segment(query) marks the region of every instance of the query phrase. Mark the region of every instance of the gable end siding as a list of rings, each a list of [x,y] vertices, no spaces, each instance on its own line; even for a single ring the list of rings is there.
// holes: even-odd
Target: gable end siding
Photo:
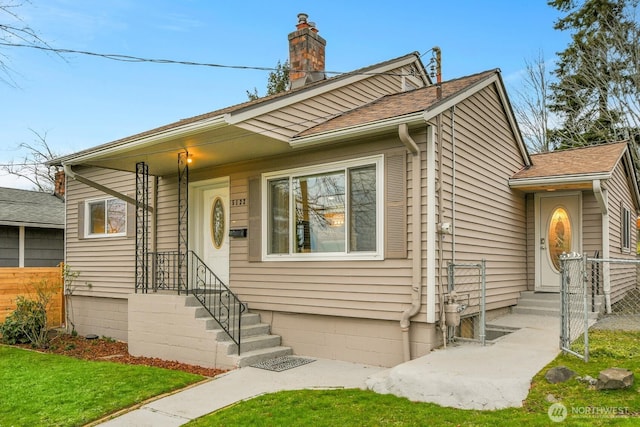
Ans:
[[[455,166],[455,263],[476,263],[486,259],[487,309],[503,307],[515,304],[521,292],[527,289],[527,221],[525,195],[509,188],[508,179],[524,165],[521,153],[517,144],[494,85],[490,85],[456,106],[454,127],[456,149]],[[445,193],[443,211],[443,222],[452,221],[452,181],[451,110],[444,114],[443,122],[445,142],[443,156],[443,184]],[[445,235],[443,241],[445,262],[452,259],[452,236]]]

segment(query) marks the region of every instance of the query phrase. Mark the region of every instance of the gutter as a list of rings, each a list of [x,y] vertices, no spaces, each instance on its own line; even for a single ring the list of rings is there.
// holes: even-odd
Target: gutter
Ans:
[[[104,186],[93,181],[76,173],[72,170],[71,165],[64,163],[63,167],[65,175],[84,184],[120,199],[134,206],[138,206],[138,202],[134,199],[124,194]],[[153,207],[143,204],[141,204],[144,209],[150,212],[154,211]]]
[[[336,139],[343,139],[377,133],[386,130],[390,131],[395,129],[403,124],[420,124],[424,123],[423,113],[420,112],[406,115],[350,127],[342,128],[338,130],[329,131],[302,137],[294,137],[288,142],[292,148],[299,148],[321,144],[327,142],[335,142]]]
[[[595,180],[606,180],[611,178],[611,173],[607,172],[602,173],[588,174],[589,175],[579,174],[559,176],[551,176],[542,178],[538,177],[530,178],[523,178],[509,179],[509,184],[510,188],[523,189],[524,191],[528,187],[538,187],[547,185],[568,184],[586,184],[591,183]]]
[[[186,137],[198,133],[222,127],[227,125],[224,116],[218,116],[204,120],[187,124],[150,134],[137,137],[133,137],[113,142],[71,155],[65,156],[46,162],[47,165],[70,164],[79,164],[112,154],[119,154],[123,149],[128,151],[134,149],[143,148],[148,145],[159,143],[179,137]]]
[[[602,184],[601,181],[596,179],[592,182],[593,191],[602,215],[602,246],[603,248],[602,259],[610,259],[609,228],[609,223],[608,202],[607,191]],[[611,292],[610,269],[610,263],[606,262],[603,265],[603,288],[605,296],[605,305],[607,314],[611,314]]]

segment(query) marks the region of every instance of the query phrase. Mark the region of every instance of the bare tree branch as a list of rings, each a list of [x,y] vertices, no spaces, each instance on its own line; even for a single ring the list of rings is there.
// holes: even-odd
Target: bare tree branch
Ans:
[[[57,168],[51,168],[45,165],[46,162],[60,156],[50,148],[46,140],[47,132],[39,133],[32,129],[29,130],[37,137],[33,144],[24,142],[19,144],[19,148],[27,150],[27,154],[18,162],[12,160],[7,165],[3,165],[0,169],[7,173],[27,180],[32,184],[34,190],[44,192],[53,192],[55,185],[55,175],[58,170]]]

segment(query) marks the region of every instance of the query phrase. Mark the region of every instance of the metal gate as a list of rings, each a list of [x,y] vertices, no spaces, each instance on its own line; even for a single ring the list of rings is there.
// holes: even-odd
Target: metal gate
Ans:
[[[563,352],[573,354],[588,362],[589,356],[589,329],[626,330],[640,331],[640,283],[639,276],[640,260],[631,258],[617,258],[601,259],[596,251],[594,257],[581,256],[577,254],[562,255],[560,260],[561,264],[561,322],[560,347]]]
[[[588,336],[589,320],[589,312],[587,302],[586,263],[588,257],[575,254],[562,254],[560,258],[561,274],[561,314],[560,347],[563,352],[573,354],[587,361],[589,356]]]
[[[447,268],[448,276],[448,292],[443,296],[444,301],[456,301],[460,317],[464,320],[465,318],[478,320],[471,325],[474,329],[473,337],[483,345],[485,345],[486,335],[486,322],[485,318],[486,308],[486,262],[484,258],[478,263],[454,263],[448,262]],[[449,326],[447,331],[448,341],[451,342],[455,339],[455,329]]]

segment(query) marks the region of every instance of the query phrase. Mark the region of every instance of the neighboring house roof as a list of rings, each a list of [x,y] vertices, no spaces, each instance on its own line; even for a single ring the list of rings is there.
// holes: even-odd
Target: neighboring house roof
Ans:
[[[64,201],[52,194],[48,193],[0,187],[0,225],[23,226],[45,228],[64,228],[65,220],[65,214]]]
[[[594,188],[594,181],[606,180],[611,178],[616,167],[622,162],[627,174],[629,186],[637,208],[640,208],[640,195],[636,170],[633,163],[627,142],[611,143],[531,155],[532,165],[517,172],[509,181],[511,187],[529,191],[552,190],[587,189]]]

